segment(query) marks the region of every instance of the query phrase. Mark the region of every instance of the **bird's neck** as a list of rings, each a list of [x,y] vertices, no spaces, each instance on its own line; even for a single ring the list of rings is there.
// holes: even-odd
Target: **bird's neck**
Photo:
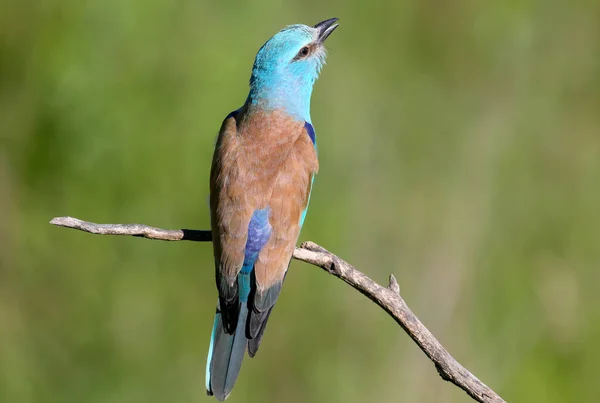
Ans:
[[[267,77],[253,77],[247,101],[248,109],[258,109],[267,111],[282,110],[294,118],[311,123],[310,112],[310,103],[313,86],[313,82],[304,82],[295,80],[271,78]]]

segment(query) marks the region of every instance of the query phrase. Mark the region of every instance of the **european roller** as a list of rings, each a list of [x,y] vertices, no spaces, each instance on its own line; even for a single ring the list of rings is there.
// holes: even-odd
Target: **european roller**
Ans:
[[[210,207],[218,301],[207,360],[206,391],[221,401],[228,397],[237,379],[246,350],[251,358],[257,353],[269,316],[278,297],[307,211],[313,180],[319,166],[316,151],[316,138],[310,115],[310,103],[313,86],[325,62],[326,53],[324,42],[337,27],[337,17],[319,23],[312,27],[300,24],[289,26],[278,32],[258,50],[252,70],[249,94],[243,106],[228,115],[221,126],[213,158],[210,179]]]

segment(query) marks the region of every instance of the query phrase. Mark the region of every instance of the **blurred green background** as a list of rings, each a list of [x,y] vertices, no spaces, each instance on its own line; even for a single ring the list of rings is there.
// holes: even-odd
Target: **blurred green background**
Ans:
[[[383,284],[393,271],[408,304],[459,361],[511,402],[596,402],[600,393],[600,291],[600,1],[454,1],[412,0],[369,2],[358,0],[249,2],[78,0],[49,1],[3,0],[0,9],[0,403],[48,402],[211,402],[204,392],[204,365],[216,301],[211,245],[188,242],[168,243],[131,238],[101,237],[49,226],[52,216],[70,215],[95,222],[139,222],[166,228],[208,228],[208,174],[215,136],[224,116],[244,103],[254,53],[274,32],[291,23],[313,24],[335,15],[341,26],[328,41],[331,55],[313,94],[312,118],[318,135],[321,166],[301,240],[316,240]],[[469,402],[467,395],[439,378],[431,363],[384,312],[340,281],[309,265],[294,262],[257,358],[246,360],[230,402]]]

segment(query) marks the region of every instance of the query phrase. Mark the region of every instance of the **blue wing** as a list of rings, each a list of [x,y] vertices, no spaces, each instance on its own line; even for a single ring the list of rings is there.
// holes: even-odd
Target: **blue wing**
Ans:
[[[314,128],[311,123],[307,122],[306,121],[304,126],[307,132],[307,133],[316,149],[317,149],[316,142],[316,134]],[[307,203],[305,208],[302,212],[302,214],[300,220],[300,227],[302,227],[304,223],[306,216],[310,200],[310,196],[312,191],[312,186],[314,182],[314,175],[312,175],[311,180],[311,184],[308,197]]]
[[[306,130],[308,135],[310,138],[312,142],[316,149],[316,134],[313,127],[311,123],[307,122],[306,121],[304,126]]]

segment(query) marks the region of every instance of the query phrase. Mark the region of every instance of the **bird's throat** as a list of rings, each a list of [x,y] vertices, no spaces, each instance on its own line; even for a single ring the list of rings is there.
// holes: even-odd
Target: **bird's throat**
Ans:
[[[266,111],[282,110],[293,117],[310,123],[310,104],[313,86],[313,83],[308,83],[286,80],[272,80],[270,81],[255,82],[251,87],[247,102],[250,109],[259,108]]]

